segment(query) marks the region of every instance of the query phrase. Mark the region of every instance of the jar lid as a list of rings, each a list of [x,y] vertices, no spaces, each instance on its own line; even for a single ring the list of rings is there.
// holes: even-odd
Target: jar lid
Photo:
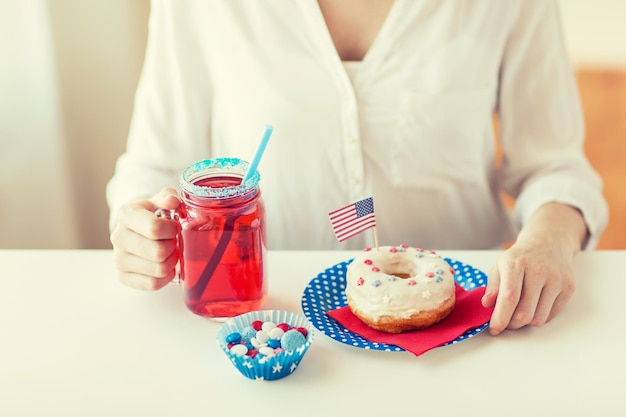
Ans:
[[[223,176],[243,179],[250,163],[238,158],[216,158],[198,161],[186,168],[182,173],[180,179],[180,185],[183,190],[189,193],[197,196],[213,198],[227,198],[241,196],[259,187],[260,175],[258,171],[244,184],[222,187],[213,187],[198,185],[194,184],[200,179]]]

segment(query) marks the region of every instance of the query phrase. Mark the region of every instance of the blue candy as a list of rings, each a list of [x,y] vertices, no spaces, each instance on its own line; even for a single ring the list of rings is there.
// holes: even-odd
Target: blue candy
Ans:
[[[281,343],[281,347],[286,351],[293,351],[304,345],[306,343],[306,339],[303,334],[296,330],[292,330],[285,332],[280,341]]]
[[[254,337],[256,336],[256,331],[253,327],[249,326],[247,327],[241,331],[241,336],[244,341],[249,341]]]
[[[275,349],[276,348],[281,347],[281,341],[277,339],[270,339],[267,341],[267,345],[270,347]]]
[[[225,339],[226,343],[231,343],[236,344],[240,342],[241,340],[241,334],[237,332],[233,332],[233,333],[228,334]]]

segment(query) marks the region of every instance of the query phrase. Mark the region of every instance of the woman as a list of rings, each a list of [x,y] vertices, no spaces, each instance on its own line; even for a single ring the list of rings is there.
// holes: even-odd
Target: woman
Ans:
[[[358,249],[371,244],[366,233],[339,244],[335,239],[326,213],[367,196],[374,196],[381,244],[405,243],[435,249],[496,248],[514,239],[492,270],[483,305],[495,306],[490,326],[492,334],[529,325],[541,326],[561,311],[574,291],[573,260],[577,251],[595,246],[608,218],[600,180],[583,153],[584,128],[575,80],[564,48],[556,2],[543,0],[496,1],[312,0],[250,2],[242,1],[179,1],[153,0],[148,45],[126,151],[120,158],[106,193],[111,210],[111,235],[121,282],[140,289],[160,289],[174,278],[177,259],[174,222],[154,216],[154,210],[177,208],[176,186],[181,170],[197,160],[220,156],[235,156],[250,160],[266,123],[276,128],[260,167],[267,218],[268,245],[272,249]],[[502,165],[494,165],[496,150],[492,120],[498,114]],[[510,215],[500,199],[505,192],[517,201]]]

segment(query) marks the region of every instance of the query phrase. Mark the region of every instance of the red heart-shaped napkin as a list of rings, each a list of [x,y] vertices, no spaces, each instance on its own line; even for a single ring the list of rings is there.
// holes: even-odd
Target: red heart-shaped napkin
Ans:
[[[372,329],[355,316],[347,306],[326,312],[326,314],[337,321],[350,331],[372,342],[384,343],[397,346],[418,356],[432,349],[454,340],[470,329],[476,328],[488,322],[494,309],[482,307],[481,299],[485,292],[485,287],[480,287],[467,292],[456,283],[456,302],[455,307],[448,317],[435,325],[425,329],[406,332],[398,334],[385,333]]]

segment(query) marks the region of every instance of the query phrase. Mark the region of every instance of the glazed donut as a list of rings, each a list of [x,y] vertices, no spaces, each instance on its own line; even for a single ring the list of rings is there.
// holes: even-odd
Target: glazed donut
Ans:
[[[397,333],[429,327],[447,317],[455,306],[455,292],[454,271],[447,262],[434,251],[429,251],[404,245],[399,246],[382,246],[377,249],[367,248],[357,256],[347,267],[346,284],[346,294],[349,308],[356,316],[373,329],[389,333]]]

